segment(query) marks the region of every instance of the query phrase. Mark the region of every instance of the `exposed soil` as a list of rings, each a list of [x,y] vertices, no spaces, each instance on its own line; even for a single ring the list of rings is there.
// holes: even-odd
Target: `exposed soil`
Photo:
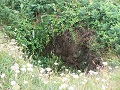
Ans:
[[[90,30],[88,31],[84,30],[84,28],[82,29],[74,29],[75,36],[74,39],[70,32],[69,30],[68,30],[64,32],[60,35],[55,35],[57,36],[53,38],[48,44],[45,48],[45,52],[49,54],[52,53],[53,53],[59,57],[61,57],[61,58],[65,65],[66,65],[73,68],[80,69],[84,71],[85,70],[89,71],[90,70],[95,70],[98,65],[100,65],[101,60],[99,56],[96,53],[96,52],[90,50],[90,45],[89,40],[90,42],[91,38],[94,34],[94,30]]]

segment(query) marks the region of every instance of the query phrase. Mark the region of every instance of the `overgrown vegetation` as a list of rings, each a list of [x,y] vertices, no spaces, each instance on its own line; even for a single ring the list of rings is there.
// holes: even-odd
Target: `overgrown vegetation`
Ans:
[[[70,72],[70,70],[64,68],[64,71],[57,73],[59,72],[55,71],[60,63],[57,63],[52,66],[53,68],[54,66],[54,70],[53,70],[50,68],[46,68],[36,67],[31,64],[27,61],[25,61],[23,57],[22,59],[21,56],[20,47],[16,46],[16,44],[14,40],[7,40],[10,42],[4,42],[0,43],[0,90],[8,90],[6,89],[13,90],[40,90],[82,90],[107,90],[105,89],[112,90],[119,90],[120,85],[118,84],[120,80],[120,68],[117,62],[115,61],[119,58],[117,58],[112,59],[113,65],[115,65],[114,67],[111,65],[107,66],[99,72],[90,71],[88,75],[86,75],[79,70],[75,73]],[[2,41],[6,40],[5,39],[1,33],[0,31],[0,40]],[[117,59],[115,60],[113,59]],[[114,63],[115,62],[117,63]]]
[[[4,30],[11,38],[15,38],[19,44],[20,45],[24,47],[24,51],[28,56],[32,56],[34,60],[37,60],[35,62],[41,60],[42,64],[44,64],[44,66],[46,66],[46,62],[50,60],[50,58],[43,57],[44,52],[43,51],[45,46],[48,44],[52,37],[53,37],[57,34],[58,35],[67,30],[69,30],[73,36],[73,40],[75,40],[75,38],[74,29],[77,28],[82,29],[83,27],[85,31],[94,30],[95,34],[92,41],[89,43],[91,43],[90,48],[95,51],[104,53],[105,52],[111,50],[116,54],[120,54],[120,6],[113,3],[108,0],[64,0],[66,1],[58,0],[41,0],[43,1],[35,0],[8,0],[6,1],[2,0],[0,3],[0,23],[5,26]]]
[[[111,62],[112,61],[110,65],[105,65],[105,68],[100,71],[95,72],[91,70],[90,72],[89,70],[89,74],[86,75],[79,70],[75,73],[69,72],[71,71],[63,67],[63,71],[58,73],[56,70],[57,70],[58,66],[60,63],[55,62],[52,67],[55,69],[47,68],[45,68],[37,67],[29,63],[29,61],[23,60],[25,59],[21,57],[22,53],[20,50],[21,47],[16,46],[17,44],[14,39],[6,41],[5,41],[6,39],[2,33],[0,32],[0,74],[0,90],[8,90],[6,89],[13,90],[40,90],[83,90],[106,90],[104,89],[113,90],[119,90],[120,85],[118,84],[120,80],[120,72],[119,67],[120,69],[119,63],[118,65],[117,60],[120,58],[112,56]]]
[[[111,1],[113,0],[0,0],[0,90],[119,90],[120,86],[119,84],[120,80],[120,17],[120,9],[119,0]],[[61,61],[62,57],[58,57],[52,52],[47,55],[44,51],[47,45],[53,40],[60,41],[58,40],[65,39],[64,35],[70,36],[69,41],[74,43],[67,42],[66,47],[68,43],[69,44],[78,43],[77,39],[83,40],[80,38],[85,36],[85,40],[89,40],[86,42],[80,42],[79,46],[71,48],[72,45],[68,48],[70,53],[74,48],[77,52],[76,48],[79,49],[80,46],[82,46],[84,52],[81,53],[82,59],[88,60],[90,57],[86,58],[90,54],[93,59],[98,60],[93,56],[98,52],[104,62],[102,62],[102,67],[97,66],[96,71],[90,70],[87,74],[81,70],[73,70],[64,66],[63,62]],[[70,60],[75,61],[70,57],[68,57],[63,60]],[[89,35],[92,31],[92,34],[89,39]],[[56,36],[63,38],[56,39]],[[84,49],[84,46],[86,46],[87,50]],[[59,47],[58,43],[54,43]],[[75,56],[77,55],[80,53],[76,53]],[[75,30],[79,31],[77,32],[76,34]],[[35,64],[31,64],[32,61]],[[66,34],[66,32],[71,32],[69,33]],[[63,54],[65,54],[64,51],[63,49]],[[83,63],[79,63],[79,65]],[[85,33],[78,33],[81,32]],[[62,43],[66,42],[59,42]]]

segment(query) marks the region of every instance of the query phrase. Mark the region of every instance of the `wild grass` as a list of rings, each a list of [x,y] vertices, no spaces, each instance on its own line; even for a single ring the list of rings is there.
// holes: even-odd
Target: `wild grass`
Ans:
[[[99,71],[95,72],[94,71],[90,71],[88,75],[85,74],[81,72],[80,71],[79,69],[77,73],[68,72],[70,71],[66,69],[65,70],[65,71],[58,74],[57,72],[52,72],[54,71],[50,68],[49,67],[44,69],[39,66],[37,67],[30,64],[29,60],[24,60],[26,59],[22,58],[23,53],[21,51],[21,47],[16,46],[17,43],[16,43],[14,39],[13,39],[8,42],[4,41],[5,40],[3,37],[4,35],[0,33],[1,42],[0,47],[0,90],[120,90],[120,70],[119,61],[117,62],[118,59],[120,58],[114,57],[116,61],[114,61],[112,61],[112,65],[110,61],[109,61],[108,65],[106,64],[104,68]],[[57,68],[57,64],[55,64],[56,66]],[[113,63],[116,62],[118,63]]]

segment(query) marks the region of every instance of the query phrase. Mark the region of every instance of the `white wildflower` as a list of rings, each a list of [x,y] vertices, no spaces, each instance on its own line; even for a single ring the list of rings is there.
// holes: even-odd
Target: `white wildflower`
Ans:
[[[109,70],[112,70],[112,67],[109,66]]]
[[[49,77],[49,74],[43,74],[47,77]]]
[[[67,72],[70,70],[66,69],[64,70]]]
[[[2,73],[1,78],[4,78],[5,76],[5,74],[3,74]]]
[[[28,71],[33,72],[33,68],[27,68]]]
[[[58,82],[54,81],[52,81],[56,84]]]
[[[7,54],[10,56],[12,56],[12,54],[10,53]]]
[[[27,67],[30,68],[33,66],[32,64],[28,63],[27,62]]]
[[[93,71],[94,75],[98,75],[98,72],[94,72]]]
[[[15,39],[11,39],[11,42],[16,42],[16,40]]]
[[[79,78],[79,76],[78,75],[74,75],[73,73],[73,76],[72,74],[73,78]]]
[[[22,44],[23,47],[27,45],[23,44]]]
[[[73,75],[75,75],[75,73],[70,74]]]
[[[40,59],[38,62],[39,63],[41,63]]]
[[[81,73],[80,76],[83,76],[85,74]]]
[[[67,88],[69,86],[66,84],[62,84],[59,86],[59,90],[62,90]]]
[[[14,51],[16,49],[14,48],[10,48],[11,51]]]
[[[14,65],[15,66],[19,66],[16,62]]]
[[[40,77],[44,76],[42,75],[44,74],[39,74]]]
[[[19,69],[19,66],[16,62],[12,67],[11,65],[11,70],[14,70],[15,71]]]
[[[96,78],[97,82],[99,79],[100,78]]]
[[[15,39],[11,39],[11,42],[8,44],[12,45],[16,44],[16,43]]]
[[[84,82],[87,82],[89,80],[85,79],[84,78]]]
[[[104,79],[102,79],[102,82],[106,82],[106,80]]]
[[[20,90],[20,86],[17,84],[15,84],[12,88],[12,90]]]
[[[43,82],[44,84],[48,84],[49,81],[44,80]]]
[[[96,70],[100,70],[100,66],[96,67],[98,69]]]
[[[105,90],[106,88],[106,86],[104,85],[102,85],[102,90]]]
[[[57,61],[56,63],[55,61],[54,65],[58,65]]]
[[[17,50],[21,47],[15,46],[14,45],[14,49]]]
[[[64,77],[62,80],[62,82],[67,82],[68,80],[68,78]]]
[[[49,73],[52,69],[50,68],[46,68],[46,69]]]
[[[118,69],[120,67],[116,66],[115,68]]]
[[[16,77],[19,75],[16,73],[15,76]]]
[[[81,70],[78,70],[79,73],[81,73]]]
[[[94,73],[94,71],[90,70],[89,73],[91,75],[95,74]]]
[[[22,59],[22,55],[21,56],[20,54],[19,59]]]
[[[20,69],[21,71],[26,72],[26,67],[25,69],[24,67]]]
[[[20,73],[20,70],[17,70],[14,72],[19,73]]]
[[[41,79],[41,77],[37,77],[40,79]]]
[[[15,28],[15,31],[17,31],[17,28]]]
[[[82,83],[83,85],[87,83],[83,81]]]
[[[102,62],[103,65],[106,66],[109,64],[106,62]]]
[[[73,86],[69,86],[71,87],[68,87],[68,90],[75,90]]]
[[[60,76],[64,76],[64,73],[61,73]]]
[[[25,80],[24,79],[24,84],[27,84],[29,82]]]
[[[45,72],[45,69],[42,68],[40,71],[41,74]]]
[[[10,82],[12,86],[16,85],[16,82],[14,81],[12,81]]]
[[[35,77],[33,74],[32,77]]]

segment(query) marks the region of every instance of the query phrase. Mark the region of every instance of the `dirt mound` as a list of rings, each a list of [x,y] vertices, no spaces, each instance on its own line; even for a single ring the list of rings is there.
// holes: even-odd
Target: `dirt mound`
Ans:
[[[90,50],[89,46],[90,46],[89,40],[90,41],[92,36],[94,35],[94,31],[92,30],[87,31],[83,28],[84,29],[74,29],[74,35],[75,35],[73,39],[73,37],[69,30],[68,30],[64,32],[60,35],[57,35],[52,39],[51,40],[45,48],[45,52],[51,54],[49,53],[53,53],[58,56],[61,57],[61,58],[65,64],[65,65],[69,66],[73,68],[80,69],[84,71],[86,68],[87,72],[89,70],[95,70],[97,65],[100,65],[100,61],[101,61],[99,56],[96,53],[96,52]]]

